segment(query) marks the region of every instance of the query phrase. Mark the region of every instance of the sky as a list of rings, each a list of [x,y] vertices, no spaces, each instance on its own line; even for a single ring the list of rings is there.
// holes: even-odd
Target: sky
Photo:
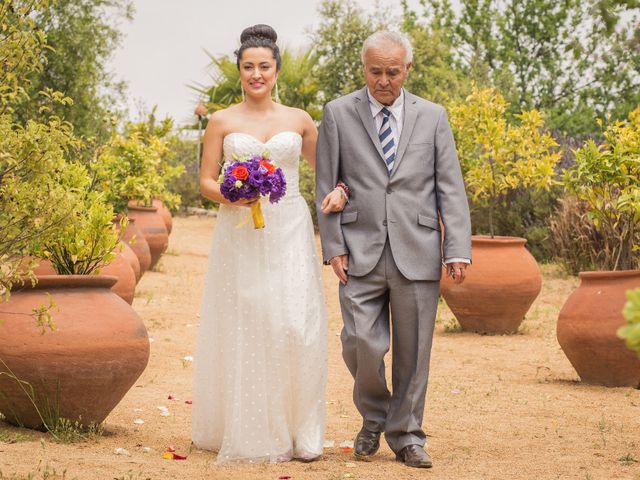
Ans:
[[[307,31],[318,23],[317,7],[321,0],[180,0],[133,0],[136,11],[133,22],[121,23],[120,28],[124,35],[122,45],[114,54],[109,66],[117,79],[128,83],[128,105],[130,117],[134,119],[157,104],[157,114],[162,117],[169,115],[179,124],[193,122],[192,114],[198,95],[189,85],[210,83],[207,66],[209,62],[205,50],[215,55],[232,53],[238,46],[240,33],[245,27],[259,23],[269,24],[278,32],[280,48],[296,48],[309,43]],[[372,10],[377,0],[355,0],[365,9]],[[386,0],[381,3],[398,9],[400,15],[400,0]],[[418,0],[408,2],[417,8]]]

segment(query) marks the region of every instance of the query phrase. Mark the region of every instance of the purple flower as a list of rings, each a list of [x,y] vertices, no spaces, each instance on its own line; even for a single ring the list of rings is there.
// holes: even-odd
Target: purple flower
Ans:
[[[223,182],[220,185],[221,194],[227,199],[234,202],[240,199],[249,199],[254,198],[260,195],[265,196],[269,196],[269,201],[273,203],[277,202],[285,195],[286,189],[286,180],[283,171],[279,168],[272,168],[272,163],[259,155],[255,155],[242,162],[237,161],[230,163],[225,171]],[[249,173],[248,179],[244,180],[242,186],[236,187],[237,178],[230,173],[238,166],[246,168]]]

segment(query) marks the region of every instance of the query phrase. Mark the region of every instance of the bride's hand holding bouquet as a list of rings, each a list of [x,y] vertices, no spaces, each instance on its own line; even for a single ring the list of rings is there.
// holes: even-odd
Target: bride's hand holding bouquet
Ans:
[[[235,205],[250,207],[255,229],[261,228],[265,226],[260,204],[260,198],[268,196],[271,203],[276,203],[286,194],[286,181],[283,171],[274,165],[273,161],[269,158],[269,152],[265,151],[260,155],[256,155],[246,158],[236,158],[226,167],[219,177],[220,191],[223,197]]]

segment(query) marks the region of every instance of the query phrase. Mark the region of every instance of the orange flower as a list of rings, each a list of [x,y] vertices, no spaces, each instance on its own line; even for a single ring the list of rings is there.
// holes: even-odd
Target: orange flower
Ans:
[[[269,175],[275,171],[275,167],[269,162],[262,160],[261,162],[260,160],[260,165],[264,167],[267,171]]]
[[[235,177],[239,180],[245,180],[249,177],[249,173],[246,167],[242,166],[237,166],[239,167],[234,168],[231,173]]]

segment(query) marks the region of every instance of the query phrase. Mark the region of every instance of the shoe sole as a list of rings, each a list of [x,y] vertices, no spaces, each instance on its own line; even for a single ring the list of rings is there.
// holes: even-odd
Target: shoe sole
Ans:
[[[377,449],[375,453],[374,451],[373,453],[368,455],[364,455],[358,454],[354,452],[354,456],[356,460],[361,461],[368,462],[372,461],[372,460],[374,456],[377,453]]]
[[[396,461],[400,462],[409,467],[416,468],[432,468],[433,464],[432,463],[428,464],[414,464],[406,463],[403,458],[397,455],[396,457]]]

